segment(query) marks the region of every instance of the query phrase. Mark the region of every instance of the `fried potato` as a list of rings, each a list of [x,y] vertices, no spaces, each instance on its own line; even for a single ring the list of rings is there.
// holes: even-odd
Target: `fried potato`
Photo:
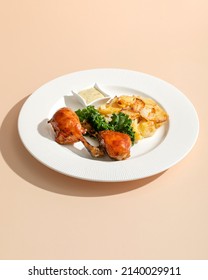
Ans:
[[[98,108],[99,112],[106,117],[110,117],[112,114],[122,112],[126,114],[131,118],[132,122],[132,126],[135,133],[135,142],[147,137],[151,137],[155,133],[156,129],[163,125],[168,119],[168,115],[154,100],[150,98],[146,98],[138,96],[133,96],[123,95],[121,96],[117,96],[112,99],[105,104]]]
[[[118,97],[116,96],[108,102],[100,107],[99,110],[100,113],[106,115],[121,112],[121,111],[124,112],[124,111],[130,115],[134,116],[132,115],[136,112],[138,116],[138,114],[143,107],[144,109],[145,103],[141,98],[140,98],[136,96],[120,96]]]
[[[156,127],[154,121],[151,121],[141,120],[138,125],[138,130],[142,136],[143,138],[150,137],[155,133],[156,129]]]
[[[166,112],[160,107],[156,104],[157,105],[147,105],[146,103],[145,107],[140,110],[140,113],[143,118],[149,121],[155,121],[153,122],[158,123],[165,122],[166,121],[168,117]]]

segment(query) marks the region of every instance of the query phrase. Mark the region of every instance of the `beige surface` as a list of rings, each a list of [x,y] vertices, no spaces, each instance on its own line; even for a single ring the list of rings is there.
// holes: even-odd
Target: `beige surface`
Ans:
[[[10,1],[1,1],[0,17],[1,41],[0,47],[1,75],[0,91],[1,97],[1,107],[0,114],[2,122],[0,139],[2,156],[0,164],[1,176],[0,199],[0,259],[208,259],[208,179],[207,175],[208,141],[207,124],[208,84],[207,78],[208,60],[208,22],[207,13],[208,5],[206,0],[189,1],[149,0],[116,0],[98,1],[64,0],[60,1],[50,0]],[[41,85],[58,76],[79,70],[100,67],[115,67],[135,70],[152,74],[173,84],[186,94],[197,109],[200,121],[200,135],[194,148],[183,161],[162,174],[139,181],[120,183],[99,183],[83,181],[61,175],[41,165],[24,149],[17,134],[16,122],[20,108],[28,96]]]

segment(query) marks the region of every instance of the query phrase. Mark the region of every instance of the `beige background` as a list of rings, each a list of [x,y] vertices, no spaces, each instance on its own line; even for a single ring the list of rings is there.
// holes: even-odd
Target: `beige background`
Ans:
[[[182,1],[156,0],[99,0],[29,0],[9,0],[1,1],[0,16],[1,35],[0,39],[1,83],[0,87],[1,103],[0,115],[2,124],[0,138],[1,149],[0,226],[0,259],[208,259],[208,186],[207,180],[208,151],[207,146],[208,70],[208,2],[204,0],[188,0]],[[28,96],[41,85],[58,76],[80,70],[103,67],[115,67],[135,70],[148,73],[170,82],[183,91],[196,107],[200,121],[200,135],[194,148],[180,163],[160,175],[137,181],[121,183],[100,183],[83,181],[58,174],[39,163],[24,149],[17,133],[17,117],[22,105]]]

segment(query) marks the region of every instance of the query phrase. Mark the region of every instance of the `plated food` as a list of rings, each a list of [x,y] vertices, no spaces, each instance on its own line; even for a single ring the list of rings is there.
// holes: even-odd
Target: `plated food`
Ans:
[[[156,77],[143,73],[135,71],[123,69],[88,69],[88,70],[71,73],[57,78],[48,82],[37,89],[26,101],[22,107],[18,119],[18,131],[22,142],[30,154],[42,164],[60,173],[68,176],[86,180],[101,182],[121,182],[135,180],[145,178],[162,172],[170,168],[179,162],[190,152],[197,140],[199,129],[199,123],[197,113],[193,105],[183,93],[173,85]],[[164,111],[168,113],[168,120],[158,128],[157,128],[152,136],[143,138],[132,144],[130,149],[131,155],[125,160],[113,160],[108,156],[97,158],[92,157],[80,140],[72,144],[59,144],[54,141],[56,135],[51,125],[47,123],[60,108],[69,108],[75,112],[79,109],[83,109],[92,104],[84,105],[71,93],[75,90],[77,94],[80,91],[94,86],[96,81],[100,88],[112,98],[124,95],[129,96],[146,97],[150,98],[158,104]],[[109,97],[103,97],[107,99],[98,100],[92,103],[96,109],[106,102]],[[84,138],[94,146],[99,146],[99,142],[88,137],[84,134]],[[120,115],[120,120],[124,117]],[[144,125],[149,123],[144,121]]]
[[[130,157],[130,150],[133,145],[144,138],[153,136],[156,130],[168,121],[168,113],[152,99],[133,95],[122,95],[120,96],[115,96],[100,106],[96,108],[92,105],[73,111],[71,108],[65,107],[58,109],[53,116],[48,122],[52,125],[55,135],[55,141],[60,144],[63,145],[73,144],[80,141],[94,158],[102,157],[107,154],[111,159],[118,160],[123,160]],[[91,145],[85,138],[86,135],[97,139],[98,145],[96,146]],[[91,96],[86,96],[86,94],[92,94],[92,90],[85,91],[85,98],[90,100]]]

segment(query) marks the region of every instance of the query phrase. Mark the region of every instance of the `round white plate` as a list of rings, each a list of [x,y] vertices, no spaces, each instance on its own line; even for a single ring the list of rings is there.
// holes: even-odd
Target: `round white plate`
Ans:
[[[50,168],[66,175],[87,180],[112,182],[127,181],[139,179],[154,175],[166,170],[184,158],[191,149],[195,143],[198,135],[199,125],[197,114],[191,102],[176,88],[168,83],[157,78],[143,73],[120,69],[95,69],[72,73],[53,80],[47,83],[35,91],[25,102],[20,112],[18,122],[18,128],[21,140],[29,152],[39,161]],[[58,109],[62,107],[67,106],[75,110],[82,107],[71,93],[71,91],[78,88],[82,89],[91,87],[96,83],[101,85],[103,90],[112,96],[124,94],[130,95],[131,94],[150,97],[160,104],[167,112],[169,116],[169,120],[167,124],[158,129],[154,136],[141,140],[131,148],[131,157],[123,161],[113,161],[108,158],[96,159],[92,158],[80,142],[73,145],[60,145],[55,142],[52,128],[47,122]]]

